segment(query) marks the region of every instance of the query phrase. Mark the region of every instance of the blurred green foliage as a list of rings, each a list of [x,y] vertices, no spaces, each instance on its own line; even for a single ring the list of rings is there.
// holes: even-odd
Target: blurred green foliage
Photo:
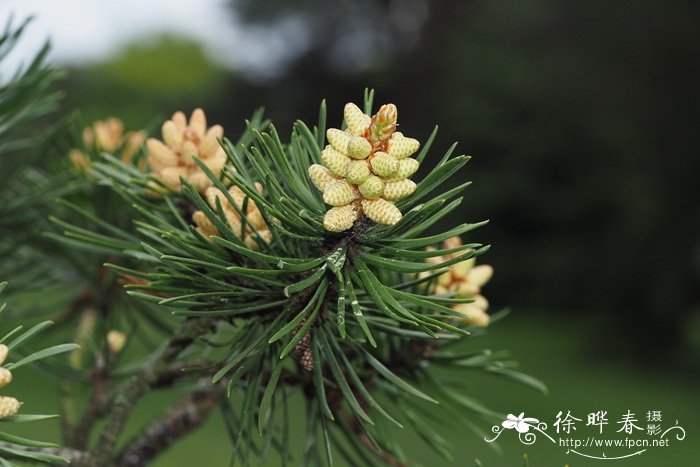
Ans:
[[[228,74],[210,62],[199,44],[171,36],[164,36],[145,43],[135,43],[107,61],[95,64],[86,69],[74,69],[66,83],[68,97],[65,108],[81,110],[87,122],[110,116],[119,116],[130,128],[144,127],[181,108],[187,109],[217,101],[221,89],[225,84]]]

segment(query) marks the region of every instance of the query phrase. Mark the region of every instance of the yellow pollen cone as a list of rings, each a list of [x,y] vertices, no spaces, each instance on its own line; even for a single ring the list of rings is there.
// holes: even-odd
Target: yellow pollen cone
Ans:
[[[361,135],[369,128],[371,121],[371,117],[363,113],[361,109],[356,105],[352,103],[346,103],[344,110],[344,115],[346,124],[349,131],[354,135]]]
[[[398,160],[398,168],[394,176],[395,179],[398,180],[405,179],[413,175],[418,169],[420,164],[417,160],[409,158]]]
[[[372,199],[379,198],[383,193],[385,189],[385,183],[378,177],[373,175],[370,176],[358,187],[360,192],[364,197],[368,199]]]
[[[359,185],[363,183],[371,174],[369,166],[367,162],[363,160],[355,160],[350,163],[348,167],[347,172],[345,177],[348,182]]]
[[[467,277],[470,283],[472,283],[479,287],[480,287],[487,283],[491,278],[493,274],[493,267],[489,265],[478,265],[471,269],[468,274]]]
[[[355,159],[364,159],[368,157],[372,149],[372,147],[369,141],[362,137],[356,136],[351,138],[347,146],[347,155]]]
[[[386,153],[382,152],[376,152],[370,161],[373,172],[382,177],[389,177],[393,176],[396,172],[398,168],[398,160],[394,157]]]
[[[348,204],[354,200],[356,196],[354,188],[346,180],[339,180],[329,184],[323,195],[324,202],[332,206],[342,206]]]
[[[190,118],[189,125],[190,129],[194,132],[199,140],[204,139],[207,124],[205,115],[204,111],[200,108],[196,108],[193,112]]]
[[[411,180],[405,179],[403,180],[390,182],[386,183],[384,190],[383,197],[387,200],[392,201],[396,201],[410,195],[415,192],[417,185]]]
[[[310,178],[312,182],[320,191],[324,191],[330,183],[338,179],[331,171],[321,165],[317,164],[314,164],[309,167],[308,172]]]
[[[387,201],[382,198],[372,200],[368,199],[362,200],[362,207],[365,214],[372,220],[377,223],[387,225],[395,225],[402,217],[401,213],[399,210],[394,204]]]
[[[395,132],[388,141],[387,146],[387,152],[397,158],[402,159],[410,156],[416,152],[420,148],[420,144],[417,139],[404,137],[403,134],[399,132]]]
[[[485,311],[474,303],[468,303],[464,304],[457,304],[452,308],[464,316],[459,319],[465,323],[480,327],[486,327],[490,322],[490,317]]]
[[[110,330],[107,334],[106,338],[108,346],[109,351],[113,354],[117,354],[121,352],[126,344],[127,338],[126,334],[120,331],[116,330]]]
[[[11,383],[12,379],[12,375],[11,371],[8,370],[0,367],[0,388],[2,388],[6,386]]]
[[[168,120],[162,124],[162,132],[163,140],[167,146],[176,151],[182,150],[181,149],[183,141],[183,135],[182,131],[178,131],[176,124],[172,120]]]
[[[326,230],[333,232],[341,232],[350,229],[358,216],[357,212],[352,204],[348,205],[332,208],[327,211],[324,217],[323,223]]]
[[[0,419],[16,414],[18,412],[21,405],[19,401],[12,397],[0,396]]]
[[[324,166],[337,175],[341,177],[345,175],[349,164],[350,164],[351,160],[348,156],[334,149],[332,146],[328,145],[322,152],[321,157]]]
[[[346,154],[348,150],[348,146],[352,136],[351,134],[335,128],[331,128],[327,130],[326,134],[328,141],[333,148],[341,153]]]

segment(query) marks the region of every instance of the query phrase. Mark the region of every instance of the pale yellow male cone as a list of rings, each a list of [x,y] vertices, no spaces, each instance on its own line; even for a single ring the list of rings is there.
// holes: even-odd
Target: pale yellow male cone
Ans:
[[[395,132],[390,138],[387,144],[387,152],[398,159],[402,159],[410,156],[416,152],[419,149],[420,145],[419,141],[413,138],[408,138],[399,132]]]
[[[462,261],[458,263],[451,266],[450,270],[453,276],[457,279],[466,279],[469,272],[474,266],[477,258],[470,258],[470,259]],[[472,250],[468,250],[463,252],[465,253]]]
[[[69,159],[73,168],[77,171],[81,172],[85,171],[91,167],[92,163],[88,156],[81,150],[73,148],[69,152]]]
[[[372,147],[369,141],[362,137],[356,136],[351,138],[347,146],[347,155],[355,159],[364,159],[368,157],[372,149]]]
[[[12,382],[12,378],[13,378],[11,371],[5,368],[0,368],[0,388],[2,388],[6,386]]]
[[[333,148],[330,144],[322,151],[321,158],[324,166],[336,175],[342,177],[346,174],[348,166],[352,160],[349,157]]]
[[[455,305],[454,309],[463,315],[463,317],[459,318],[464,323],[479,327],[485,327],[489,325],[490,321],[490,316],[482,309],[472,303],[467,304],[461,304]]]
[[[164,143],[154,138],[147,139],[147,148],[149,155],[149,163],[154,170],[161,170],[176,166],[179,160],[178,156]]]
[[[461,238],[459,236],[455,236],[447,239],[443,242],[443,248],[446,249],[452,249],[463,245]]]
[[[272,234],[260,210],[253,200],[247,197],[246,193],[239,187],[234,185],[228,189],[226,193],[215,187],[210,187],[205,190],[204,196],[212,210],[216,210],[218,205],[220,205],[229,228],[237,237],[242,238],[245,244],[252,249],[259,249],[261,243],[268,244],[272,241]],[[222,235],[217,228],[207,216],[201,211],[197,211],[191,216],[197,231],[206,238]],[[310,173],[326,174],[328,170],[321,166],[316,166],[314,170],[310,169]],[[256,183],[257,192],[262,194],[263,190],[262,184]],[[245,214],[246,222],[244,226],[241,213]]]
[[[344,117],[348,130],[354,135],[360,136],[369,128],[371,121],[371,117],[363,113],[361,109],[356,105],[352,103],[345,104],[344,113]]]
[[[377,223],[387,225],[395,225],[402,217],[401,213],[397,207],[392,203],[381,198],[377,199],[366,199],[362,200],[362,207],[365,214],[372,220]]]
[[[393,177],[393,179],[398,180],[405,179],[413,175],[418,169],[420,164],[417,160],[411,158],[407,158],[398,160],[398,168],[396,172]]]
[[[394,157],[386,153],[382,152],[376,152],[371,160],[372,171],[381,177],[391,177],[397,172],[398,168],[398,160]]]
[[[458,298],[472,298],[480,292],[481,288],[477,285],[466,280],[457,282],[451,284],[450,288],[456,293]]]
[[[8,355],[9,351],[8,347],[4,344],[0,344],[0,365],[2,365],[5,361]]]
[[[204,138],[207,125],[206,118],[204,111],[200,108],[196,108],[193,112],[190,118],[190,123],[189,128],[196,136],[200,141]],[[191,139],[196,139],[194,138],[190,136]]]
[[[489,306],[489,304],[485,297],[481,295],[476,295],[474,298],[474,302],[470,303],[458,304],[452,307],[453,309],[463,315],[460,320],[468,324],[480,327],[486,327],[490,322],[490,317],[486,312]]]
[[[359,185],[363,183],[371,174],[369,166],[367,162],[363,160],[355,160],[350,163],[347,170],[346,177],[345,177],[348,182]]]
[[[369,199],[374,199],[378,198],[383,195],[385,189],[385,185],[383,181],[378,176],[372,175],[367,178],[358,188],[363,197]]]
[[[343,206],[353,201],[356,197],[356,192],[352,185],[344,180],[338,180],[328,185],[323,194],[323,199],[325,203],[334,206]]]
[[[210,236],[217,236],[220,234],[217,229],[214,225],[202,211],[197,211],[193,213],[192,218],[193,221],[197,227],[197,231],[206,238]]]
[[[333,128],[327,130],[326,134],[328,141],[335,150],[340,152],[344,154],[347,153],[350,140],[353,136],[349,132],[345,132],[341,130]]]
[[[467,275],[467,279],[470,283],[474,284],[479,287],[484,285],[492,278],[493,274],[493,267],[489,265],[480,265],[476,266],[469,271]]]
[[[343,206],[331,208],[325,214],[323,223],[326,230],[333,232],[342,232],[351,228],[353,224],[357,219],[358,215],[356,210],[352,204]]]
[[[321,191],[325,191],[328,185],[332,182],[338,180],[338,177],[334,175],[331,171],[321,165],[317,164],[314,164],[309,167],[308,172],[310,178],[313,184]]]
[[[408,196],[415,192],[417,185],[411,180],[406,179],[402,180],[396,181],[386,183],[382,197],[389,201],[396,201]]]
[[[225,152],[218,142],[223,136],[223,128],[219,125],[215,125],[207,129],[206,117],[202,109],[195,109],[190,117],[189,124],[183,112],[176,112],[172,117],[162,125],[162,134],[163,142],[151,137],[146,143],[148,154],[148,161],[156,177],[169,188],[175,190],[181,189],[180,178],[184,179],[202,194],[212,183],[210,179],[196,163],[194,158],[199,158],[217,178],[228,160]]]
[[[12,397],[0,396],[0,419],[16,414],[19,411],[21,404],[18,400]]]
[[[124,129],[123,124],[118,118],[111,117],[104,120],[97,120],[91,126],[84,129],[82,135],[84,145],[89,148],[93,146],[97,149],[112,153],[116,150],[121,143]]]
[[[125,333],[117,330],[110,330],[106,337],[108,348],[111,353],[116,355],[122,351],[127,341],[127,337]]]

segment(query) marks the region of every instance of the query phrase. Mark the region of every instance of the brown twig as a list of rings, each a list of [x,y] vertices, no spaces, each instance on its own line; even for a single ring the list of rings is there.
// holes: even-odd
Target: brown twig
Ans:
[[[221,389],[216,386],[209,386],[208,389],[196,391],[185,396],[175,407],[168,411],[159,419],[148,426],[128,442],[118,457],[117,465],[124,467],[139,467],[144,466],[181,438],[195,430],[206,420],[218,403],[221,397]]]
[[[111,464],[118,440],[133,409],[138,401],[158,379],[161,372],[167,372],[172,361],[197,338],[213,330],[216,324],[216,318],[205,317],[188,320],[178,329],[158,358],[148,365],[138,374],[125,381],[115,390],[108,407],[109,415],[92,452],[95,462],[87,465],[98,467]]]

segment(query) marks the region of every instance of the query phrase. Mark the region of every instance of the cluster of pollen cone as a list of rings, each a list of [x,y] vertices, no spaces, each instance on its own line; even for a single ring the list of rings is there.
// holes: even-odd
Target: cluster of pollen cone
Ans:
[[[394,203],[416,191],[416,184],[409,179],[418,169],[420,162],[409,157],[418,150],[420,143],[415,139],[406,137],[397,130],[397,107],[393,104],[383,105],[374,116],[365,115],[355,104],[349,103],[345,105],[344,114],[347,131],[329,128],[326,135],[329,143],[323,151],[321,157],[323,165],[315,164],[308,169],[310,179],[323,194],[323,201],[331,207],[324,216],[324,229],[333,232],[347,231],[362,215],[379,224],[395,225],[403,216]]]
[[[98,120],[94,122],[89,126],[83,129],[82,136],[83,149],[74,148],[69,151],[69,158],[72,164],[75,169],[83,170],[88,169],[91,165],[90,157],[86,154],[85,150],[91,150],[104,151],[111,154],[119,153],[121,160],[126,163],[131,163],[146,138],[146,131],[136,131],[124,132],[124,123],[120,120],[114,117],[103,120]]]
[[[196,108],[188,121],[184,113],[178,111],[162,125],[162,141],[154,138],[149,138],[147,144],[149,165],[153,170],[153,175],[171,190],[181,190],[181,178],[185,180],[195,188],[198,192],[202,193],[213,184],[208,176],[195,162],[195,158],[199,158],[210,170],[218,178],[227,160],[225,152],[219,143],[219,139],[223,137],[223,128],[219,125],[215,125],[208,128],[205,114],[202,109]]]
[[[147,142],[148,160],[153,171],[153,175],[171,190],[178,191],[182,189],[181,178],[185,180],[202,195],[214,212],[221,206],[226,222],[236,236],[242,239],[249,248],[259,248],[261,242],[270,243],[272,239],[271,232],[256,204],[237,186],[231,186],[226,193],[212,185],[211,179],[195,162],[195,157],[199,158],[215,176],[219,177],[228,158],[219,141],[223,136],[223,129],[221,125],[215,125],[207,128],[207,121],[204,111],[198,108],[194,110],[188,122],[183,112],[177,112],[162,125],[162,141],[151,137]],[[203,211],[197,211],[191,216],[198,232],[206,238],[222,235]],[[257,182],[256,187],[262,194],[262,185]]]
[[[250,199],[245,194],[239,187],[233,186],[228,189],[228,193],[234,204],[230,203],[224,193],[216,187],[208,187],[205,192],[205,198],[212,209],[216,211],[217,199],[222,209],[227,223],[236,236],[243,239],[247,247],[258,250],[260,240],[266,243],[271,243],[272,235],[265,221],[256,204]],[[205,237],[221,235],[218,230],[202,211],[195,211],[192,218],[197,227],[197,231]],[[247,200],[247,207],[245,211],[245,226],[241,216]],[[256,187],[261,194],[262,188],[261,183],[256,183]]]
[[[490,317],[487,312],[490,304],[481,293],[481,288],[493,277],[493,267],[489,265],[476,265],[476,257],[451,265],[449,269],[438,277],[434,291],[436,295],[448,295],[460,299],[473,299],[472,303],[460,303],[452,306],[453,310],[461,314],[460,320],[464,323],[480,327],[486,327],[490,322]],[[458,237],[453,237],[448,239],[443,243],[442,248],[449,249],[461,246],[463,241]],[[464,252],[462,251],[448,255],[428,258],[428,262],[438,264],[451,259]],[[422,277],[428,276],[430,272],[421,273]]]
[[[18,412],[21,404],[15,397],[0,396],[0,419],[13,415]],[[13,380],[11,371],[0,366],[0,388],[6,387]],[[4,363],[8,354],[8,348],[5,344],[0,344],[0,365]]]

